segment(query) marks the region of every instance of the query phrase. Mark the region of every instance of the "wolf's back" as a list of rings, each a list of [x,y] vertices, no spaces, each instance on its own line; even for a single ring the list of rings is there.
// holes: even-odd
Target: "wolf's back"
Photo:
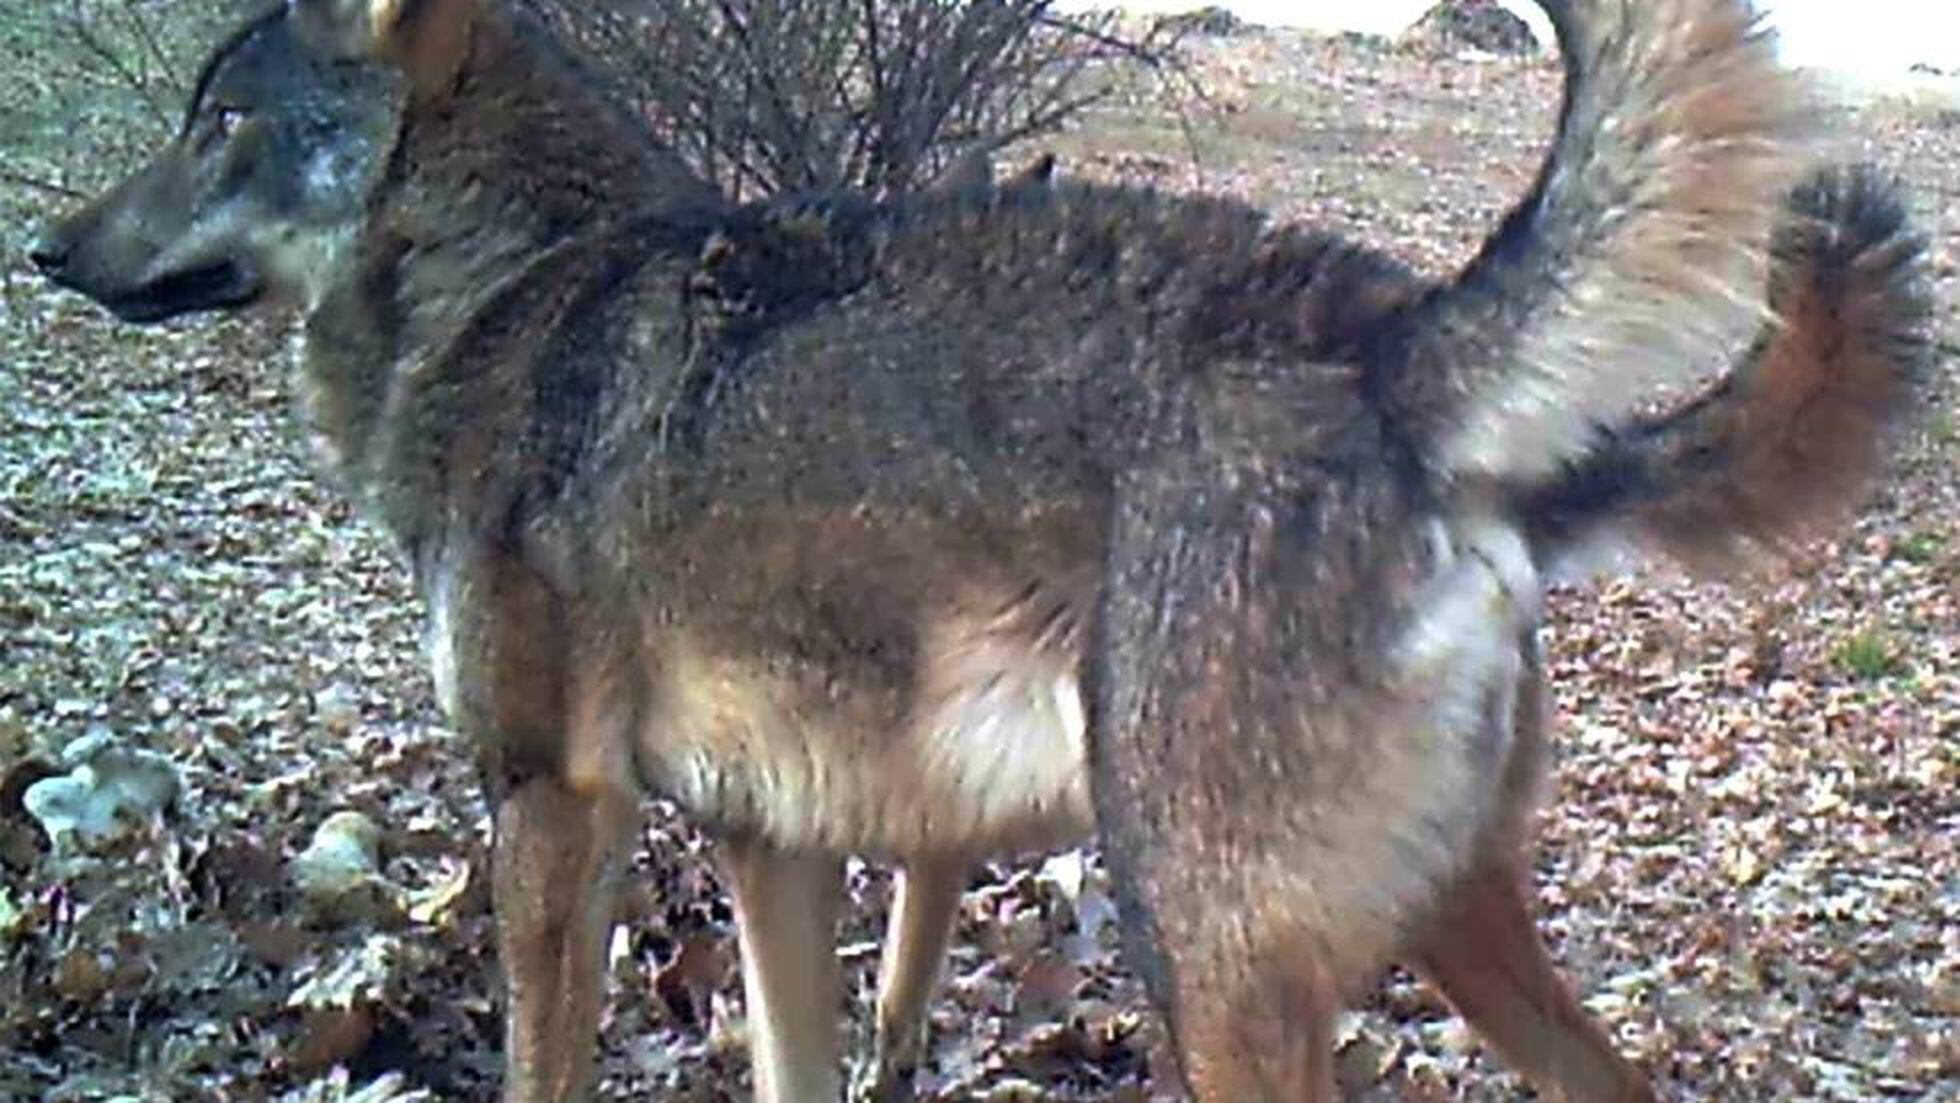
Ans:
[[[1744,3],[1729,0],[1546,0],[1564,58],[1566,89],[1554,143],[1533,188],[1460,276],[1408,310],[1383,345],[1387,397],[1436,471],[1449,478],[1533,481],[1585,452],[1599,427],[1621,424],[1655,385],[1684,378],[1761,319],[1761,260],[1778,201],[1803,161],[1805,100]]]

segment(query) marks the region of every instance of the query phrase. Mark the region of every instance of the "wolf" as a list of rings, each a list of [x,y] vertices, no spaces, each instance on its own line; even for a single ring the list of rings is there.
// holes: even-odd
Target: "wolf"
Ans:
[[[1825,176],[1798,190],[1774,240],[1770,228],[1807,155],[1804,99],[1740,1],[1546,0],[1567,65],[1559,130],[1535,185],[1460,275],[1432,285],[1374,252],[1229,202],[1062,181],[754,207],[725,205],[521,12],[493,0],[289,0],[222,42],[198,82],[179,135],[144,171],[51,228],[33,254],[43,271],[133,322],[289,300],[304,314],[298,391],[324,466],[394,539],[428,609],[427,648],[443,707],[474,740],[496,827],[491,879],[508,1001],[504,1098],[519,1103],[578,1098],[589,1088],[611,898],[644,792],[668,795],[719,840],[741,934],[758,1099],[838,1098],[836,919],[845,853],[896,860],[906,872],[879,1001],[882,1038],[867,1093],[897,1092],[966,862],[1100,835],[1119,887],[1128,950],[1168,1020],[1186,1085],[1201,1100],[1333,1099],[1331,1014],[1386,959],[1420,964],[1463,1013],[1538,1081],[1582,1100],[1652,1097],[1568,995],[1533,931],[1521,884],[1522,838],[1545,740],[1534,632],[1544,580],[1565,550],[1621,537],[1714,563],[1773,549],[1853,501],[1911,374],[1914,250],[1889,193],[1868,174]],[[1667,420],[1642,417],[1639,402],[1758,328],[1756,342],[1723,388]]]

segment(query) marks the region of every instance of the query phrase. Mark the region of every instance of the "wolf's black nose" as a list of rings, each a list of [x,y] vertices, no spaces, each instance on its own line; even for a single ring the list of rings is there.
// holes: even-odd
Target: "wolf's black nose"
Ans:
[[[68,248],[60,242],[45,238],[30,247],[29,258],[36,267],[45,275],[56,276],[66,268],[70,255]]]

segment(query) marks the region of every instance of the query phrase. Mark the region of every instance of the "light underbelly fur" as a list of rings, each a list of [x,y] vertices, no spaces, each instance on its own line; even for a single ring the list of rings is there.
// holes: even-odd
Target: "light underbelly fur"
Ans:
[[[845,694],[808,708],[812,693],[755,663],[708,655],[691,646],[668,647],[653,697],[658,703],[635,748],[649,784],[710,825],[759,835],[784,848],[844,851],[886,857],[938,854],[975,856],[1069,846],[1087,836],[1093,825],[1086,774],[1085,719],[1075,653],[1048,650],[947,625],[928,643],[917,692],[901,707],[872,693]]]

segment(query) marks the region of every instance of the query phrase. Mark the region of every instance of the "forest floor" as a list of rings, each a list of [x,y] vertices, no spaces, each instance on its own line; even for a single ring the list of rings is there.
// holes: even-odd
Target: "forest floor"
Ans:
[[[290,407],[286,319],[204,320],[133,330],[39,281],[23,257],[32,227],[60,204],[41,190],[0,182],[0,1100],[492,1099],[500,1030],[484,871],[488,829],[468,750],[435,711],[418,644],[419,606],[376,532],[313,474]],[[1544,636],[1556,687],[1558,764],[1540,829],[1535,873],[1542,932],[1589,1007],[1671,1098],[1707,1100],[1960,1100],[1960,536],[1952,359],[1942,354],[1888,476],[1852,529],[1773,574],[1730,585],[1695,585],[1661,569],[1558,591]],[[1458,265],[1529,183],[1556,108],[1559,72],[1551,61],[1406,53],[1372,42],[1250,31],[1190,45],[1209,102],[1180,118],[1153,101],[1105,110],[1046,143],[1069,173],[1226,194],[1365,239],[1432,274]],[[1117,954],[1108,885],[1092,851],[980,869],[966,898],[922,1094],[936,1100],[1134,1100],[1176,1095],[1159,1027]],[[603,1057],[604,1097],[710,1100],[748,1096],[731,918],[704,843],[667,809],[647,826],[616,942]],[[1353,1099],[1508,1101],[1527,1092],[1422,983],[1391,972],[1341,1028],[1341,1073]],[[1843,152],[1903,176],[1930,244],[1943,350],[1960,346],[1960,114],[1895,102],[1848,109],[1831,121]],[[94,845],[54,849],[20,800],[27,785],[73,766],[82,740],[96,752],[164,755],[181,789],[165,809]],[[350,809],[380,825],[380,883],[360,905],[304,908],[289,869],[330,815]],[[855,865],[844,931],[855,1029],[863,1030],[890,878]]]

